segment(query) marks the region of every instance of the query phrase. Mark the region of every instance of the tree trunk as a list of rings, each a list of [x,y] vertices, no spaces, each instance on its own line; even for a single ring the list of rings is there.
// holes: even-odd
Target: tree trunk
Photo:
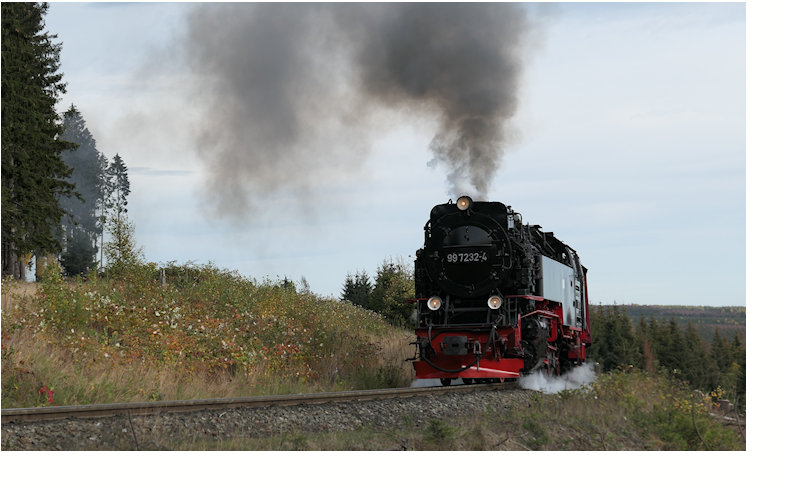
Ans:
[[[11,246],[7,243],[3,243],[2,260],[2,277],[11,276],[15,279],[22,279],[23,270],[25,266],[20,258],[12,252]]]

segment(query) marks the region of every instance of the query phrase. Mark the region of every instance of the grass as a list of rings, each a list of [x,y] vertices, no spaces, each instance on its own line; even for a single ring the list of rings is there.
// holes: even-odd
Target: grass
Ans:
[[[122,279],[91,278],[87,281],[64,281],[55,267],[48,270],[43,283],[32,285],[10,281],[3,281],[2,380],[2,407],[11,407],[223,397],[401,386],[408,386],[413,378],[410,364],[403,362],[410,354],[411,333],[388,325],[381,316],[346,303],[267,282],[261,284],[210,266],[168,266],[166,286],[161,286],[155,267],[141,267]],[[54,392],[51,404],[40,392],[43,387]]]

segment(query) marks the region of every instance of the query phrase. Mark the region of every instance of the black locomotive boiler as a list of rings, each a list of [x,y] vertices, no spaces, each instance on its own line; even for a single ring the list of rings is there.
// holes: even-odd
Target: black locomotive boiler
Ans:
[[[414,367],[418,379],[439,379],[446,386],[459,377],[465,382],[513,379],[531,371],[542,369],[554,374],[586,360],[586,349],[591,343],[585,268],[574,250],[537,225],[523,224],[521,215],[499,202],[474,201],[467,196],[433,207],[426,225],[424,247],[417,251],[415,263],[415,284],[417,315]]]

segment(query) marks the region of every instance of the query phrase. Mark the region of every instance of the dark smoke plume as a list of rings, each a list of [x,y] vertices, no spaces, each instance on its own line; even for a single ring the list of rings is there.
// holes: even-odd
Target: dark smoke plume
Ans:
[[[527,27],[525,13],[518,4],[434,4],[408,3],[400,4],[199,4],[188,18],[187,55],[196,74],[198,99],[208,111],[199,135],[199,145],[209,164],[219,212],[246,210],[250,197],[283,191],[307,194],[319,183],[349,181],[352,170],[361,164],[374,129],[374,115],[380,110],[399,110],[404,114],[431,117],[439,126],[430,146],[435,162],[446,167],[451,196],[466,193],[483,198],[499,165],[507,135],[506,123],[515,114],[523,59],[521,47]]]

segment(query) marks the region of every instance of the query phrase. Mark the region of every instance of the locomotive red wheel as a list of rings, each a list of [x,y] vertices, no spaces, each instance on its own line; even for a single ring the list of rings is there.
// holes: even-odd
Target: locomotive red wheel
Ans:
[[[452,379],[448,378],[441,378],[440,380],[442,385],[445,386],[450,386],[452,382]]]
[[[474,383],[474,379],[472,378],[462,378],[462,382],[466,385],[470,385]]]

